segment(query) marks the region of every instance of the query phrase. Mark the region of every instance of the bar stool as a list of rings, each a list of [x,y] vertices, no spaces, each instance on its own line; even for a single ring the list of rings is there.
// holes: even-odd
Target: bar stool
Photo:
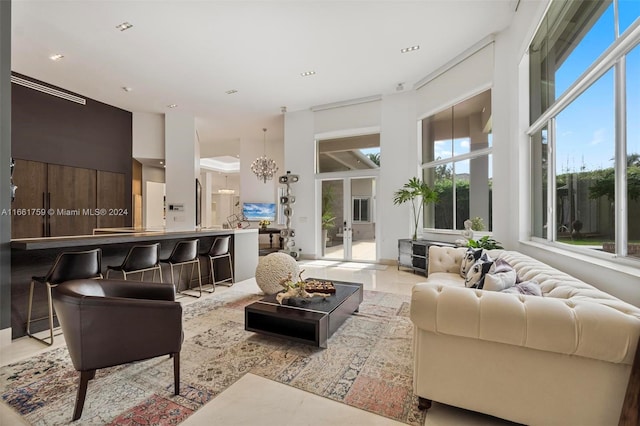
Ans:
[[[211,293],[215,292],[215,285],[223,282],[231,281],[230,286],[234,284],[233,269],[229,247],[230,236],[223,236],[215,238],[211,246],[206,254],[208,256],[210,265],[209,271],[211,278],[212,288]],[[226,258],[228,259],[230,277],[216,282],[215,275],[215,269],[214,267],[216,259]]]
[[[101,271],[101,258],[102,252],[100,248],[96,249],[76,252],[63,252],[58,255],[53,265],[46,276],[33,276],[30,285],[28,305],[26,333],[29,336],[39,341],[48,345],[52,345],[54,341],[54,310],[52,302],[52,288],[63,282],[76,279],[99,279],[103,278]],[[40,318],[32,319],[32,311],[34,287],[37,282],[46,285],[48,304],[48,315]],[[48,318],[49,322],[50,338],[39,338],[32,334],[30,328],[32,322],[42,320]]]
[[[144,245],[136,245],[131,248],[120,266],[107,266],[106,277],[108,280],[110,271],[118,271],[122,273],[125,281],[127,278],[127,274],[141,273],[140,281],[144,281],[144,272],[153,270],[152,281],[155,281],[156,271],[160,272],[160,282],[163,282],[161,268],[159,261],[159,243]]]
[[[202,296],[202,292],[201,271],[198,253],[199,243],[198,239],[192,240],[185,240],[177,242],[168,258],[164,259],[160,259],[160,263],[167,263],[170,265],[171,275],[171,283],[174,279],[174,266],[180,266],[180,270],[177,283],[173,282],[177,293],[184,294],[184,295],[198,298]],[[192,267],[188,283],[188,288],[184,290],[191,290],[191,283],[193,280],[194,267],[197,265],[198,270],[199,296],[180,291],[180,278],[181,280],[183,266],[191,263]]]

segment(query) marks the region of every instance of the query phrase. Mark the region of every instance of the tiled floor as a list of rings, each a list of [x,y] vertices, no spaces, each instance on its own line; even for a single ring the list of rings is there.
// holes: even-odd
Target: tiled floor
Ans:
[[[368,425],[398,425],[395,421],[256,376],[248,374],[190,417],[183,425],[211,425],[214,418],[217,425],[276,425],[280,426],[297,425]],[[422,281],[425,277],[408,272],[399,271],[393,266],[317,261],[302,261],[300,267],[305,270],[304,276],[349,281],[363,282],[366,289],[410,295],[413,284]],[[507,425],[512,424],[498,419],[440,404],[434,403],[427,416],[425,426],[482,425]],[[15,339],[8,347],[0,348],[0,366],[52,349],[30,338]],[[27,424],[4,403],[0,403],[0,425],[18,425]],[[259,292],[255,280],[251,279],[234,284],[234,289]],[[59,336],[54,347],[64,345],[64,339]],[[228,287],[218,286],[216,292],[228,291]],[[183,298],[182,303],[192,303],[195,299]]]

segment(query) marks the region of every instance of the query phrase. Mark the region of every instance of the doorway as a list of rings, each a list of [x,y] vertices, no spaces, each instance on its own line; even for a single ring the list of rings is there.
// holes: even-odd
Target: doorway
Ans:
[[[376,225],[375,210],[376,192],[376,177],[347,177],[343,178],[321,180],[320,203],[321,207],[320,234],[322,259],[351,261],[372,262],[377,261]]]

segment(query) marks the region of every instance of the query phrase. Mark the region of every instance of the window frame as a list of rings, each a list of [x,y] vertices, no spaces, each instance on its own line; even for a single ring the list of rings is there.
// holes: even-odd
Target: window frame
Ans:
[[[357,224],[365,224],[372,223],[371,216],[372,211],[371,202],[372,197],[368,196],[352,196],[352,202],[351,206],[352,210],[351,214],[352,218],[352,223]],[[363,199],[367,201],[367,214],[368,220],[361,220],[362,216],[362,203]],[[354,204],[357,200],[359,203],[359,207],[360,218],[356,221],[355,214],[355,208]]]
[[[627,256],[628,231],[627,220],[628,197],[627,187],[626,100],[626,55],[636,48],[640,48],[640,18],[624,30],[622,35],[618,35],[618,18],[617,13],[618,1],[614,0],[616,37],[613,43],[570,85],[568,89],[533,122],[525,132],[528,139],[529,150],[531,150],[534,135],[546,127],[548,140],[547,161],[547,211],[543,221],[547,228],[546,238],[533,236],[531,228],[529,241],[556,246],[568,251],[605,259],[617,258],[627,263],[637,263],[640,259]],[[613,68],[614,76],[614,102],[615,186],[615,253],[607,253],[562,243],[557,240],[556,160],[555,156],[557,139],[555,123],[556,117],[592,86],[597,81]],[[530,207],[530,224],[535,223],[535,211]],[[535,165],[532,158],[529,164],[531,173],[535,173]],[[530,182],[530,190],[533,194],[534,188]],[[528,78],[531,87],[531,74]]]

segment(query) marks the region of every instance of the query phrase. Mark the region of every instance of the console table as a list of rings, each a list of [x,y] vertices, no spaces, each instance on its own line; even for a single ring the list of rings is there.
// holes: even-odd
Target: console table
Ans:
[[[426,240],[398,239],[398,269],[402,266],[413,270],[413,272],[422,272],[425,276],[428,275],[428,251],[430,246],[455,247],[455,244],[450,243]]]
[[[269,248],[273,248],[273,235],[276,234],[280,235],[281,229],[277,228],[259,228],[259,234],[268,234],[269,236]],[[283,250],[283,238],[279,236],[279,248]]]

